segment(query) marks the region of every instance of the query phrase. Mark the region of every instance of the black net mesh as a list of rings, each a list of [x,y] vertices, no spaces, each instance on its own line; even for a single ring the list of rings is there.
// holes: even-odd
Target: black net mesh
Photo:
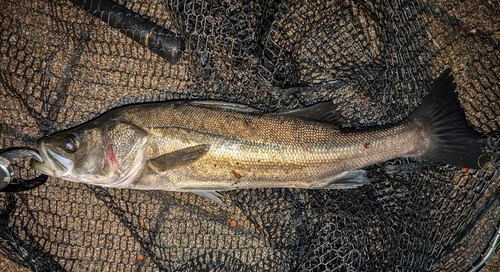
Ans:
[[[373,271],[416,270],[451,271],[474,270],[486,266],[486,271],[498,271],[500,257],[494,253],[500,233],[499,141],[500,111],[500,1],[452,1],[301,1],[164,1],[148,0],[124,1],[4,0],[0,4],[0,149],[31,146],[41,137],[82,123],[120,105],[177,99],[207,99],[236,102],[268,111],[284,111],[326,100],[336,100],[347,127],[386,125],[402,120],[420,104],[432,80],[447,67],[451,67],[459,87],[460,100],[472,126],[485,136],[493,165],[481,170],[470,170],[407,159],[396,160],[369,167],[372,184],[353,191],[261,189],[224,192],[224,201],[231,206],[227,209],[193,194],[107,189],[53,179],[33,191],[0,194],[0,266],[5,270],[64,271],[316,271]],[[28,179],[38,175],[21,162],[15,176]]]

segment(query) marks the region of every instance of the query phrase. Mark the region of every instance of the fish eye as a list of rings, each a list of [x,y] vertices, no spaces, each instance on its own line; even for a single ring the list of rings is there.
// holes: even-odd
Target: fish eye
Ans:
[[[68,152],[69,153],[73,153],[77,151],[79,142],[76,136],[77,135],[71,134],[64,138],[63,145],[64,150]]]

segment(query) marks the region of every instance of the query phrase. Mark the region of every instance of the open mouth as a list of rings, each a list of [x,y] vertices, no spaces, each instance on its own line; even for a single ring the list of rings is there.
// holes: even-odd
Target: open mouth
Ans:
[[[37,148],[44,162],[39,162],[34,160],[33,159],[31,163],[31,167],[44,174],[52,176],[58,177],[62,176],[72,169],[73,163],[71,160],[52,151],[47,149],[44,141],[42,140],[37,144]]]

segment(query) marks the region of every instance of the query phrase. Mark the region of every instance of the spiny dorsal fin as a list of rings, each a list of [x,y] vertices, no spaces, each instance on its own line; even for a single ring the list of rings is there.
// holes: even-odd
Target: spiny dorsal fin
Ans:
[[[148,166],[152,169],[158,172],[164,172],[170,169],[173,169],[186,164],[191,163],[197,160],[206,154],[209,149],[209,145],[203,144],[182,149],[169,153],[163,155],[148,161]]]
[[[326,101],[328,102],[323,102],[304,108],[294,110],[287,112],[277,114],[279,115],[293,117],[323,122],[329,123],[339,127],[343,124],[343,118],[340,113],[336,112],[336,106],[330,101]]]
[[[192,106],[200,106],[215,109],[220,109],[229,111],[233,111],[243,113],[256,114],[260,114],[264,113],[261,110],[244,105],[235,103],[219,101],[207,100],[205,101],[185,101],[186,104]]]

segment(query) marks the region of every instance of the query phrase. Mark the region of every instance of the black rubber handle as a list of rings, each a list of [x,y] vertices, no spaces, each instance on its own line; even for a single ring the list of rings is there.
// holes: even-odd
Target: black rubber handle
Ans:
[[[185,49],[185,43],[181,38],[171,31],[161,27],[132,11],[110,0],[69,0],[73,3],[109,25],[117,29],[122,33],[131,38],[135,41],[149,48],[150,50],[171,63],[176,63],[180,60]]]

